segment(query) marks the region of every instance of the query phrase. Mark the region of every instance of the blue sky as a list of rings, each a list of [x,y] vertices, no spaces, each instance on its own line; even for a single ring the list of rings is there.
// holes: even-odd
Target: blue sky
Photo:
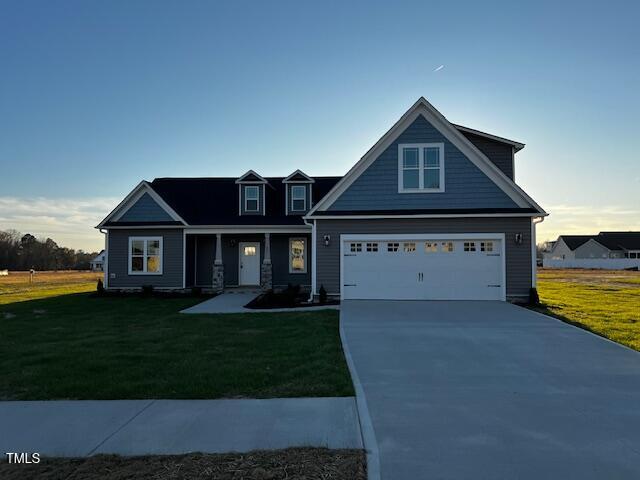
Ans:
[[[563,233],[587,233],[605,229],[640,229],[640,159],[634,144],[640,128],[640,46],[638,2],[503,2],[282,2],[4,1],[0,9],[0,229],[14,228],[49,237],[74,248],[99,249],[103,237],[91,228],[141,180],[164,176],[234,176],[251,168],[265,175],[286,175],[298,167],[313,175],[344,174],[421,94],[451,121],[527,143],[526,148],[516,156],[516,181],[552,214],[539,228],[539,241]]]

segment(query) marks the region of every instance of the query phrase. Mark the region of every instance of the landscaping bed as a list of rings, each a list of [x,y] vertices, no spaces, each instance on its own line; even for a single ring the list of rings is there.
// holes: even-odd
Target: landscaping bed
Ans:
[[[283,450],[267,451],[257,451],[244,454],[196,454],[160,456],[122,457],[111,455],[99,455],[87,458],[68,459],[56,458],[44,458],[39,464],[23,465],[0,463],[0,477],[4,480],[52,480],[56,479],[75,480],[171,479],[176,480],[208,479],[213,480],[273,480],[288,479],[367,480],[365,453],[360,450],[332,450],[320,448],[292,448]]]
[[[266,309],[297,308],[340,305],[340,301],[331,300],[327,300],[324,295],[321,302],[308,302],[309,293],[301,290],[299,285],[294,286],[290,285],[285,289],[281,291],[270,290],[259,295],[247,304],[244,308],[255,309]]]

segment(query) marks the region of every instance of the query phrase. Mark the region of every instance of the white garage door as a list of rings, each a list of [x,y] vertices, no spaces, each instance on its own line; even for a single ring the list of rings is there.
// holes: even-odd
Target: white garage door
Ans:
[[[366,235],[342,237],[342,295],[344,299],[408,299],[431,300],[505,300],[503,249],[503,236],[498,234],[492,236],[480,235],[394,236],[390,237]]]

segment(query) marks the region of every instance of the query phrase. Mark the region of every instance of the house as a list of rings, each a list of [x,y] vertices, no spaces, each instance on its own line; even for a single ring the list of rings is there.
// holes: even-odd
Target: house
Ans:
[[[104,270],[104,266],[105,250],[102,250],[97,256],[90,261],[90,269],[95,272],[97,271],[99,272]]]
[[[264,177],[251,169],[237,178],[157,178],[151,182],[143,181],[96,227],[105,233],[106,253],[105,283],[107,289],[136,289],[148,284],[160,289],[181,289],[199,286],[217,291],[240,286],[261,286],[264,290],[298,283],[317,297],[321,285],[330,295],[344,299],[458,299],[526,300],[535,284],[535,225],[548,214],[514,182],[514,157],[524,144],[451,123],[424,98],[420,98],[343,177],[314,177],[298,169],[286,177]]]
[[[551,268],[595,268],[618,269],[640,267],[640,232],[601,232],[596,235],[562,235],[550,246],[549,251],[544,254],[543,266]]]

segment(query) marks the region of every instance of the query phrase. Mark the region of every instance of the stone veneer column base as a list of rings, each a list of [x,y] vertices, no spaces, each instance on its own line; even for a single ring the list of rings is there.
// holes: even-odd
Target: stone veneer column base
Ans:
[[[212,289],[217,293],[223,292],[224,287],[224,266],[221,264],[213,264],[213,268]]]
[[[268,290],[272,289],[272,263],[261,263],[261,269],[260,284],[262,289]]]

